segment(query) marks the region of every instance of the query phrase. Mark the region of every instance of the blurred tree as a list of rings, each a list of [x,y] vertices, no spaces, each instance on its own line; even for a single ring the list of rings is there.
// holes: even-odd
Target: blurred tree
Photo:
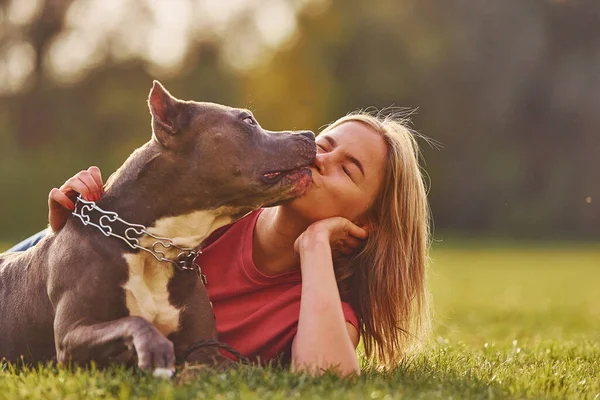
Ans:
[[[161,78],[173,94],[181,98],[210,101],[252,108],[265,128],[319,128],[355,108],[399,106],[419,108],[413,119],[418,130],[444,144],[440,152],[422,143],[431,181],[430,197],[437,229],[468,232],[536,236],[600,238],[600,171],[597,160],[600,149],[600,3],[583,1],[513,0],[486,2],[475,0],[436,1],[380,0],[374,3],[357,0],[242,0],[230,3],[217,0],[183,0],[176,2],[97,0],[32,0],[33,12],[20,0],[0,0],[0,145],[5,155],[0,160],[0,226],[0,237],[15,238],[33,232],[45,219],[45,193],[78,170],[96,163],[108,174],[121,163],[129,152],[149,138],[149,117],[144,99],[154,77]]]
[[[46,106],[46,97],[42,94],[45,86],[43,71],[43,57],[52,41],[62,30],[66,11],[73,0],[40,0],[40,4],[36,7],[34,2],[30,2],[30,17],[32,21],[28,21],[27,10],[21,11],[16,10],[23,5],[5,0],[0,5],[1,7],[8,11],[0,37],[0,50],[16,46],[31,48],[32,65],[27,84],[27,89],[18,92],[13,101],[15,107],[13,111],[16,116],[17,124],[16,138],[18,143],[23,146],[31,145],[42,135],[45,129],[50,123],[52,116],[51,110]]]

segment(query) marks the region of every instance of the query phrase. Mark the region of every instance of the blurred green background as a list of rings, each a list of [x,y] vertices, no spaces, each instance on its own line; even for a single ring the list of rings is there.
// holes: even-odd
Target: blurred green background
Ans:
[[[435,307],[435,335],[422,360],[395,375],[384,375],[386,390],[374,391],[378,380],[355,386],[339,383],[340,399],[407,392],[411,397],[508,398],[599,398],[600,394],[600,115],[600,1],[565,0],[0,0],[0,251],[46,226],[48,192],[79,170],[98,164],[106,179],[134,149],[150,138],[150,117],[145,101],[154,79],[159,79],[176,97],[250,108],[267,129],[319,129],[356,108],[408,107],[416,129],[441,145],[433,147],[422,141],[435,229],[429,280]],[[2,391],[9,399],[31,390],[56,390],[56,379],[31,381],[7,374]],[[245,379],[229,381],[220,390],[248,390]],[[285,376],[274,383],[287,399],[289,382]],[[88,389],[94,378],[68,378]],[[155,386],[133,385],[150,398]]]
[[[600,236],[600,2],[568,0],[456,0],[448,1],[426,0],[234,0],[0,0],[0,241],[11,244],[45,227],[47,192],[84,167],[98,165],[106,177],[121,164],[129,153],[150,137],[150,118],[145,101],[153,79],[159,79],[178,98],[217,102],[252,109],[263,126],[270,129],[318,129],[350,111],[371,106],[419,108],[413,115],[415,129],[441,143],[440,149],[422,143],[430,185],[430,197],[438,239],[456,235],[597,241]]]

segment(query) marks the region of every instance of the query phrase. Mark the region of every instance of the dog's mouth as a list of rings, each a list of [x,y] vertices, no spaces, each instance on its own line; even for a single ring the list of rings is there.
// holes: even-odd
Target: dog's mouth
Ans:
[[[272,172],[269,172],[262,175],[262,180],[264,183],[271,184],[276,183],[282,179],[285,172],[286,171],[276,171]]]
[[[310,169],[306,167],[293,168],[295,169],[274,171],[265,173],[262,175],[261,180],[264,184],[273,185],[281,181],[284,177],[288,177],[292,180],[295,180],[295,178],[299,178],[304,172],[308,171],[310,176]]]
[[[271,203],[266,204],[262,207],[273,207],[284,203],[290,200],[304,195],[312,183],[312,171],[307,167],[302,167],[284,171],[277,171],[277,173],[267,173],[263,175],[265,182],[269,182],[270,186],[273,186],[277,183],[283,181],[279,186],[283,191],[281,194],[279,199]]]

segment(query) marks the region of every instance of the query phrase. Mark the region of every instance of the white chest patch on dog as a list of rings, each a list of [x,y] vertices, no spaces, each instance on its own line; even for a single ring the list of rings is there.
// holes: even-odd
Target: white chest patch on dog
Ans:
[[[181,310],[170,304],[168,286],[169,281],[174,274],[174,267],[171,263],[157,261],[153,256],[143,251],[136,254],[129,254],[123,255],[129,267],[129,280],[122,286],[125,291],[126,299],[126,304],[131,316],[139,316],[151,322],[165,337],[178,330]],[[222,207],[215,210],[199,211],[184,215],[164,218],[157,220],[153,226],[146,229],[151,233],[157,236],[170,239],[175,244],[182,247],[196,248],[212,231],[232,222],[232,215],[238,214],[240,210],[229,207]],[[151,249],[155,239],[147,236],[140,240],[140,245]],[[180,251],[164,249],[165,256],[174,260]],[[157,247],[162,251],[163,247]]]
[[[122,286],[125,291],[127,307],[131,316],[139,316],[151,322],[162,334],[166,336],[176,331],[179,325],[180,311],[169,303],[168,283],[174,272],[173,267],[157,261],[150,254],[142,253],[140,254],[128,254],[124,256],[128,264],[129,270],[129,280]]]

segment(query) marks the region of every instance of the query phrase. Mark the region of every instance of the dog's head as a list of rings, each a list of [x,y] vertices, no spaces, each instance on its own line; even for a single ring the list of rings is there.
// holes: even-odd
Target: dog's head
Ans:
[[[184,188],[179,197],[183,202],[193,202],[194,198],[211,198],[216,203],[209,206],[257,207],[277,204],[303,194],[312,181],[309,167],[315,161],[316,147],[313,133],[309,131],[294,132],[290,131],[274,132],[263,129],[248,110],[228,107],[216,104],[179,100],[172,96],[159,82],[155,81],[148,100],[150,111],[152,116],[153,140],[161,146],[161,161],[163,170],[177,173],[172,178],[187,183],[175,185],[178,191]]]

